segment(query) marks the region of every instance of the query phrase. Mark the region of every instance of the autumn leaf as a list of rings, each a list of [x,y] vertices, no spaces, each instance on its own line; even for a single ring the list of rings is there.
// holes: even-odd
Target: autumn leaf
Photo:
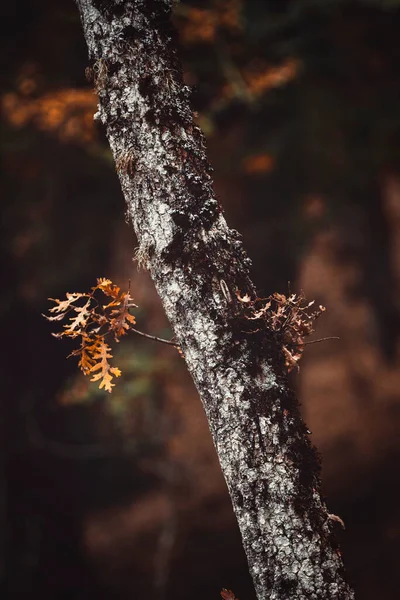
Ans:
[[[302,353],[304,349],[303,347],[299,346],[298,352],[294,353],[290,352],[286,346],[283,346],[283,350],[285,357],[285,365],[287,368],[289,372],[295,368],[299,368],[298,362],[300,359],[302,355]]]
[[[91,340],[88,336],[82,336],[81,348],[79,352],[80,356],[80,359],[78,363],[78,366],[82,371],[85,375],[89,373],[91,369],[94,364],[94,360],[90,354],[90,344],[87,343]]]
[[[42,314],[48,321],[59,321],[64,319],[65,315],[65,313],[60,313],[60,314],[52,316],[50,316]],[[51,308],[50,310],[52,310]]]
[[[113,284],[111,280],[104,278],[99,278],[97,281],[97,286],[91,289],[94,291],[97,289],[101,290],[104,294],[113,298],[118,299],[120,293],[120,289],[117,285]]]
[[[237,297],[239,301],[240,302],[245,304],[249,304],[251,301],[251,299],[249,295],[247,294],[245,294],[242,298],[239,293],[237,293]]]
[[[86,294],[78,293],[66,293],[66,300],[62,300],[50,298],[48,299],[58,304],[54,307],[49,309],[49,312],[54,313],[60,313],[65,312],[72,308],[71,305],[72,304],[81,297],[86,296]],[[49,317],[45,317],[49,320],[55,320],[55,318]]]
[[[93,382],[100,380],[99,389],[103,388],[110,393],[114,384],[111,383],[113,376],[118,377],[121,375],[121,371],[117,368],[110,366],[108,359],[112,358],[111,347],[105,342],[103,338],[99,338],[92,347],[92,355],[91,357],[96,363],[90,367],[89,372],[92,373],[99,371],[89,380]]]
[[[89,298],[85,305],[81,307],[74,307],[74,311],[78,314],[74,317],[70,318],[70,324],[65,325],[66,330],[64,333],[69,336],[74,337],[78,335],[81,335],[87,324],[88,320],[90,316],[89,307],[91,303],[91,299]]]
[[[271,302],[267,302],[259,311],[254,312],[254,314],[251,318],[250,316],[249,319],[256,320],[264,317],[265,313],[269,310],[271,306]]]
[[[110,321],[110,327],[114,333],[116,341],[119,341],[118,337],[125,335],[130,328],[130,326],[136,323],[135,317],[129,313],[129,308],[132,306],[136,306],[131,302],[131,298],[129,293],[124,293],[121,298],[120,307],[112,310],[111,315],[113,315]]]
[[[111,383],[111,382],[113,378],[112,374],[113,374],[117,377],[121,376],[121,371],[117,368],[110,368],[107,372],[102,375],[102,380],[99,386],[99,389],[102,389],[104,386],[104,390],[110,393],[112,392],[112,388],[115,384]],[[90,382],[91,381],[95,381],[99,379],[98,373],[95,377],[91,378]]]

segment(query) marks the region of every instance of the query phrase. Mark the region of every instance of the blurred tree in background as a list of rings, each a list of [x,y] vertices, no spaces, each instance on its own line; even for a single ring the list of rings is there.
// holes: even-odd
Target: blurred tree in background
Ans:
[[[1,238],[5,288],[1,298],[3,343],[1,415],[0,546],[1,591],[6,598],[127,598],[132,596],[154,598],[217,597],[220,587],[231,587],[240,598],[252,598],[252,588],[236,525],[198,397],[175,351],[136,339],[120,342],[118,360],[125,375],[110,398],[82,378],[40,315],[49,307],[46,298],[90,287],[97,276],[109,276],[125,289],[130,278],[142,329],[166,337],[169,330],[148,276],[131,263],[136,240],[124,220],[124,204],[107,144],[92,118],[97,102],[81,67],[87,60],[77,9],[71,0],[9,3],[3,8],[1,51],[3,233]],[[297,379],[306,419],[324,456],[324,481],[331,508],[347,522],[343,547],[358,599],[395,598],[400,525],[397,506],[400,404],[399,348],[400,236],[400,1],[291,0],[212,0],[177,4],[176,17],[187,84],[191,85],[199,123],[208,137],[209,156],[214,167],[216,187],[230,224],[243,234],[245,246],[253,260],[255,279],[264,294],[302,288],[329,308],[317,334],[341,336],[341,341],[309,347]]]

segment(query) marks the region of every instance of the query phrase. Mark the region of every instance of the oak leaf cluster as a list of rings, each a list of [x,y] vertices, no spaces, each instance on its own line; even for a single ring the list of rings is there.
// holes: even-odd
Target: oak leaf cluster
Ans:
[[[307,302],[304,293],[284,295],[276,292],[267,298],[252,300],[249,295],[241,296],[237,294],[238,299],[244,308],[245,318],[256,321],[260,320],[264,321],[267,327],[276,333],[279,337],[284,355],[286,367],[290,372],[294,367],[298,368],[298,363],[304,351],[306,343],[305,338],[314,332],[314,321],[326,310],[324,306],[320,305],[314,308],[315,301]]]
[[[134,316],[129,312],[131,308],[136,308],[129,291],[124,292],[110,280],[105,278],[100,278],[89,293],[66,293],[66,300],[48,299],[55,302],[55,306],[49,309],[50,316],[44,315],[48,321],[60,321],[67,319],[62,332],[52,334],[57,338],[65,337],[75,339],[80,338],[80,347],[68,356],[79,356],[79,368],[86,375],[91,377],[91,382],[100,381],[99,388],[111,392],[114,385],[113,378],[121,375],[120,369],[111,365],[109,361],[113,356],[110,345],[106,342],[106,336],[113,337],[116,342],[132,328],[136,321]]]

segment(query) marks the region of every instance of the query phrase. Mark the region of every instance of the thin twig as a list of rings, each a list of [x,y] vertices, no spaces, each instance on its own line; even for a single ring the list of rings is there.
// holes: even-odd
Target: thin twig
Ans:
[[[329,340],[339,340],[340,338],[336,336],[330,336],[328,337],[320,338],[318,339],[305,342],[304,342],[300,344],[292,344],[290,345],[297,346],[302,346],[316,343]]]
[[[130,328],[130,332],[131,331],[149,339],[160,342],[165,344],[174,346],[175,347],[179,347],[179,344],[159,337],[148,334],[145,333],[133,328]]]

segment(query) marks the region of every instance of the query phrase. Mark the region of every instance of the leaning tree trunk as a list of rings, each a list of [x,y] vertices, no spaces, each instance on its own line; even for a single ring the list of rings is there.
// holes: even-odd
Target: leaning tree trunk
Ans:
[[[307,430],[300,416],[297,401],[288,387],[282,347],[268,326],[250,329],[237,294],[255,297],[255,289],[249,277],[249,264],[237,232],[228,228],[214,193],[202,135],[193,120],[189,102],[189,90],[183,83],[170,22],[172,0],[78,0],[90,61],[87,71],[92,74],[99,97],[97,117],[105,126],[128,208],[139,242],[138,258],[149,269],[202,400],[220,462],[229,490],[259,600],[318,599],[351,599],[354,594],[344,579],[342,563],[332,530],[333,525],[321,498],[318,457],[309,440]]]

